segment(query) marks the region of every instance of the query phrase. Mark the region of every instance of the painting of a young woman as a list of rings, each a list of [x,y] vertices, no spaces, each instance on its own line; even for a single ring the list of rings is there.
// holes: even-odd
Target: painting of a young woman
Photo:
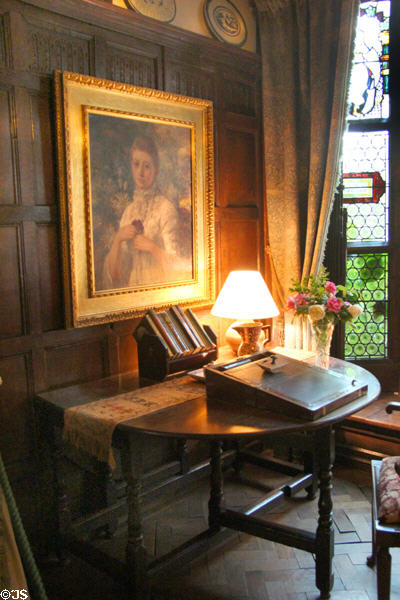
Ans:
[[[188,213],[187,198],[183,204],[179,158],[185,148],[181,128],[175,131],[172,127],[135,124],[132,144],[125,150],[127,170],[126,179],[130,179],[129,187],[125,184],[123,194],[114,192],[107,195],[98,180],[92,188],[99,198],[92,197],[94,230],[93,235],[96,291],[107,290],[128,290],[145,288],[190,280],[192,276],[192,238],[191,205]],[[116,220],[113,225],[109,222],[106,204],[111,204]],[[189,170],[187,185],[191,186],[191,174]],[[104,129],[111,140],[113,133]],[[160,165],[160,153],[165,164]],[[104,169],[100,177],[105,180]],[[112,156],[105,159],[113,162]]]

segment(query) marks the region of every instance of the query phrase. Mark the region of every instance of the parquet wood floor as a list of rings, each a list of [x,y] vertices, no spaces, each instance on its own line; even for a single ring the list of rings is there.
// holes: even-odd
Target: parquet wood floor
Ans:
[[[316,600],[319,596],[315,583],[314,558],[309,553],[239,533],[233,533],[230,539],[200,555],[197,559],[165,577],[154,591],[154,600]],[[370,503],[370,478],[368,472],[336,467],[334,471],[333,501],[334,506],[335,548],[334,566],[335,580],[331,600],[376,600],[376,573],[366,565],[366,559],[371,550]],[[162,554],[204,528],[207,520],[207,481],[195,490],[178,498],[165,509],[145,518],[145,545],[156,554]],[[129,592],[104,575],[74,558],[68,567],[41,570],[51,600],[89,600],[134,599]],[[267,485],[280,483],[282,476],[248,465],[244,473],[248,479],[240,484],[228,476],[225,483],[225,501],[228,506],[242,508],[264,494]],[[273,518],[280,522],[315,529],[317,512],[317,500],[309,501],[302,493],[267,514],[269,519]],[[393,549],[392,600],[400,600],[400,550]],[[121,530],[112,541],[116,554],[123,548],[124,537]]]

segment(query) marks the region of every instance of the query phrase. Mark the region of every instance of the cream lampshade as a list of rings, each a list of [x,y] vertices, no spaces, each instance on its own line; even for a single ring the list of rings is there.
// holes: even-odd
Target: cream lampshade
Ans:
[[[226,336],[226,340],[235,352],[240,343],[240,337],[235,331],[231,331],[234,327],[253,324],[252,321],[259,319],[271,318],[278,315],[279,311],[263,278],[260,272],[256,271],[232,271],[229,274],[223,286],[211,311],[214,316],[234,319],[238,321],[232,324],[228,330]]]

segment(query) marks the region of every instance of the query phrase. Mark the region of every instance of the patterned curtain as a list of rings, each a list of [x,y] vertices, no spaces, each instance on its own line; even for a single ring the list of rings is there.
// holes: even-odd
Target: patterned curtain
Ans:
[[[276,301],[284,308],[292,278],[299,279],[317,272],[322,263],[330,213],[339,176],[341,142],[345,126],[346,108],[346,96],[359,0],[255,0],[258,11],[263,73],[263,110],[265,155],[267,228],[269,244],[266,250],[266,262],[272,274],[272,292]],[[289,319],[285,316],[285,346],[308,347],[307,328],[288,326]]]

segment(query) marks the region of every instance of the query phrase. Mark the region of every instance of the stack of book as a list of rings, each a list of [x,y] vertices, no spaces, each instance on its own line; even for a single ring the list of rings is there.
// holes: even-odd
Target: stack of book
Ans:
[[[189,308],[184,311],[180,306],[172,306],[171,308],[161,313],[157,313],[152,309],[148,310],[140,325],[150,332],[161,338],[164,342],[170,358],[174,358],[208,350],[215,348],[215,344],[195,315]]]

